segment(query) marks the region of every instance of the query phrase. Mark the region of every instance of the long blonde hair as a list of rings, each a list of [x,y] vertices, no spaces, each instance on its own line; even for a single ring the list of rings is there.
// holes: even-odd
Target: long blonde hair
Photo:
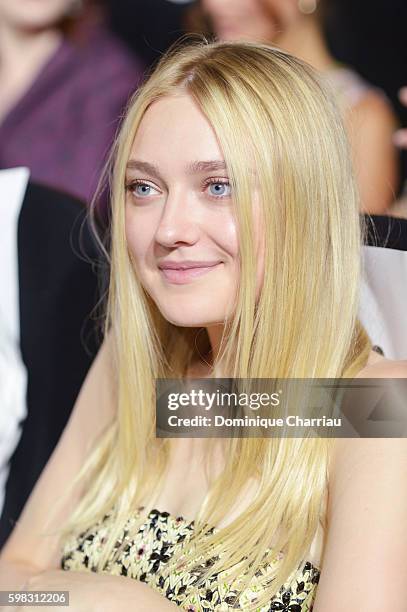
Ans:
[[[164,56],[153,74],[131,100],[114,149],[112,168],[112,209],[111,272],[106,324],[114,340],[117,389],[117,417],[101,437],[78,478],[87,478],[87,490],[62,533],[84,531],[114,508],[114,524],[97,568],[102,569],[125,522],[133,515],[136,508],[157,491],[169,457],[169,440],[155,438],[155,378],[182,378],[192,359],[210,348],[206,330],[176,327],[165,320],[141,285],[132,266],[124,233],[125,170],[136,131],[148,107],[157,99],[182,92],[192,96],[212,126],[221,145],[231,181],[239,233],[241,277],[233,317],[227,321],[219,358],[227,375],[237,378],[300,378],[353,376],[366,363],[371,344],[357,319],[361,236],[358,201],[347,142],[340,114],[315,72],[301,61],[273,47],[249,43],[202,43],[176,49]],[[247,576],[247,585],[261,563],[274,560],[277,552],[283,551],[283,557],[256,606],[267,603],[304,560],[319,523],[323,496],[326,490],[329,442],[321,439],[259,439],[235,438],[225,440],[225,467],[213,482],[196,516],[194,533],[191,538],[190,560],[219,551],[224,552],[200,580],[237,563],[235,576]],[[261,196],[265,233],[265,270],[261,295],[256,303],[251,207],[254,180]],[[225,518],[248,481],[254,477],[260,485],[252,504],[227,526],[203,537],[208,525],[216,525]],[[266,545],[275,535],[275,549],[265,553]],[[178,563],[175,555],[168,571]],[[208,460],[212,441],[208,441]]]

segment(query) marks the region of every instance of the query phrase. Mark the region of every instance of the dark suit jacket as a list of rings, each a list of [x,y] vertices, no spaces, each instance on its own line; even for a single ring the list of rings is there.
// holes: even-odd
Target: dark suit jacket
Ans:
[[[99,343],[95,320],[91,316],[97,301],[98,285],[96,272],[83,254],[95,260],[96,250],[88,226],[84,224],[85,206],[69,195],[29,182],[18,220],[18,250],[21,353],[28,374],[27,391],[27,417],[23,424],[21,438],[11,459],[4,506],[0,522],[0,548],[8,537],[34,485],[54,448],[67,421],[84,378],[97,351]]]
[[[407,251],[407,220],[403,218],[399,218],[382,215],[364,215],[364,219],[366,228],[366,237],[365,244],[369,246],[373,246],[394,249],[403,251]]]

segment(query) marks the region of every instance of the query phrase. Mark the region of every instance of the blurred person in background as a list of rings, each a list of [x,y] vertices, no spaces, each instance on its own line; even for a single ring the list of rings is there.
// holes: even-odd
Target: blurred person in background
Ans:
[[[87,211],[84,203],[69,195],[30,180],[28,168],[15,168],[0,171],[0,470],[0,549],[14,526],[29,495],[54,448],[68,419],[80,388],[100,344],[97,332],[95,308],[99,299],[98,278],[94,269],[100,262],[89,226],[83,221]]]
[[[26,401],[25,397],[27,373],[22,361],[19,347],[10,334],[7,328],[5,319],[0,308],[0,437],[0,517],[4,506],[6,485],[10,467],[9,462],[21,436],[21,422],[26,416]]]
[[[324,21],[332,3],[331,0],[249,0],[201,0],[199,10],[203,19],[191,19],[190,23],[193,30],[200,25],[209,29],[221,40],[248,40],[275,44],[304,60],[325,74],[336,93],[343,112],[346,126],[351,143],[363,210],[372,214],[382,214],[388,211],[395,198],[399,182],[398,155],[391,137],[396,127],[396,118],[383,92],[371,85],[349,67],[341,64],[331,55],[324,34]]]
[[[68,192],[84,200],[89,200],[93,193],[120,116],[130,91],[134,91],[142,72],[141,63],[105,28],[103,12],[100,6],[79,0],[0,0],[0,168],[27,166],[33,179]]]
[[[399,199],[392,208],[391,211],[392,216],[395,216],[407,219],[407,184],[404,191]],[[394,141],[396,145],[402,149],[407,150],[407,128],[403,128],[398,130],[394,135]],[[400,88],[399,97],[400,101],[407,109],[407,86]]]
[[[126,44],[139,57],[149,66],[155,64],[162,54],[185,33],[184,23],[185,9],[187,5],[192,4],[195,0],[105,0],[109,16],[109,22],[112,29]]]
[[[407,129],[405,128],[397,131],[394,136],[394,140],[396,145],[401,147],[407,150]],[[407,86],[400,88],[399,97],[401,102],[407,109]]]

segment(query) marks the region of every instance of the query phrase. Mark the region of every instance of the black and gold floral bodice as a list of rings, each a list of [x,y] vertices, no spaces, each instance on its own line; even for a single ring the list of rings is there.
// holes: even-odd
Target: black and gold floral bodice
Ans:
[[[141,506],[132,518],[127,521],[102,572],[130,577],[144,582],[184,610],[191,612],[226,612],[231,609],[244,609],[255,601],[261,586],[256,584],[256,577],[270,569],[270,565],[258,571],[248,587],[242,592],[235,580],[232,584],[227,578],[227,570],[219,573],[200,587],[194,587],[200,575],[196,566],[189,571],[185,567],[164,579],[162,569],[174,553],[187,542],[193,531],[194,522],[154,509],[150,511],[146,519],[139,527],[136,533],[132,533],[132,525],[145,507]],[[307,562],[301,565],[290,582],[285,584],[274,598],[266,606],[258,607],[257,612],[311,612],[320,573],[313,564]],[[110,512],[92,528],[76,537],[71,536],[63,545],[61,566],[63,570],[95,571],[111,523],[112,513]],[[202,561],[202,567],[206,569],[212,560]],[[120,548],[120,552],[114,560],[114,554]],[[214,532],[218,528],[212,527],[208,532]]]

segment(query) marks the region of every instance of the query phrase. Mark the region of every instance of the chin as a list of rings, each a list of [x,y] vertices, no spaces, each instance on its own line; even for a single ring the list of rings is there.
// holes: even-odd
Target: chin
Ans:
[[[156,304],[162,315],[169,323],[181,327],[207,327],[219,324],[219,322],[224,320],[222,312],[218,312],[218,307],[215,313],[213,309],[209,312],[205,309],[199,309],[199,307],[184,308],[180,305],[169,308],[169,304],[161,305],[156,302]]]
[[[150,285],[149,288],[145,283],[144,288],[165,320],[174,325],[181,327],[206,327],[223,324],[226,318],[231,315],[231,300],[228,293],[223,292],[221,288],[214,286],[198,292],[191,294],[191,288],[186,285],[179,286],[175,296],[172,291],[158,291]]]
[[[209,320],[204,317],[197,317],[196,315],[188,317],[179,315],[166,313],[161,311],[164,318],[170,323],[179,327],[206,327],[214,325],[219,324],[219,320]]]

